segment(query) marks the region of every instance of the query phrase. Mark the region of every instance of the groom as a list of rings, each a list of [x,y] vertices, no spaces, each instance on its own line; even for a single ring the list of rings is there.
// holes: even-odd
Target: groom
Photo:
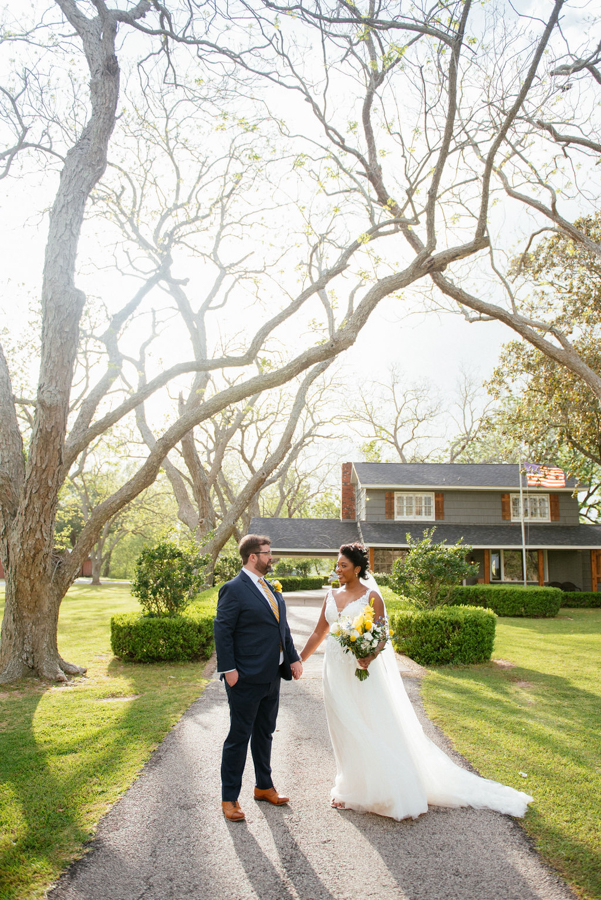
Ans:
[[[218,671],[224,680],[230,709],[230,729],[223,747],[221,771],[223,813],[229,821],[242,821],[246,818],[238,801],[249,740],[254,764],[256,783],[253,797],[278,805],[287,804],[288,798],[278,794],[273,785],[270,764],[273,733],[275,729],[279,703],[280,679],[301,678],[302,664],[293,644],[286,618],[286,607],[282,596],[264,577],[270,569],[272,560],[269,536],[247,534],[238,545],[243,567],[240,574],[220,588],[214,631]]]

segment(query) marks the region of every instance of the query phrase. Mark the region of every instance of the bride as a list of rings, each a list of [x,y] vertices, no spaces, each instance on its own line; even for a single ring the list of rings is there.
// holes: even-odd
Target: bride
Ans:
[[[533,798],[522,792],[473,774],[458,766],[425,735],[407,695],[397,667],[394,651],[390,642],[379,644],[372,655],[360,660],[345,652],[333,636],[328,636],[323,672],[324,700],[337,771],[331,795],[332,806],[379,814],[399,820],[424,814],[429,806],[487,808],[522,817]],[[328,592],[317,624],[301,653],[303,663],[324,640],[340,615],[357,616],[368,602],[373,601],[374,619],[385,619],[387,612],[373,576],[367,576],[368,555],[361,543],[341,546],[336,568],[341,589]],[[370,677],[362,681],[354,675],[357,666],[369,669]]]

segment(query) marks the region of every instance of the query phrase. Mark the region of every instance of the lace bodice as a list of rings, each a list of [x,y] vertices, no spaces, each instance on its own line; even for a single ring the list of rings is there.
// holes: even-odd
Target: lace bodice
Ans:
[[[358,615],[359,613],[367,603],[367,599],[370,593],[370,589],[367,589],[363,595],[350,603],[339,613],[334,595],[331,587],[326,598],[325,616],[328,624],[332,624],[338,619],[339,615],[352,616]]]

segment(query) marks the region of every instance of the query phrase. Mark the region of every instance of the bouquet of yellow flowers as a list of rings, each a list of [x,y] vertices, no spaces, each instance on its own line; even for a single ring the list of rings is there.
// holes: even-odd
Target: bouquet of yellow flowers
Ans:
[[[366,658],[371,655],[382,641],[387,641],[390,634],[385,620],[374,621],[373,601],[370,602],[356,618],[339,616],[339,620],[331,625],[330,632],[347,653],[351,653],[358,659]],[[361,682],[369,677],[369,670],[357,667],[354,674]]]

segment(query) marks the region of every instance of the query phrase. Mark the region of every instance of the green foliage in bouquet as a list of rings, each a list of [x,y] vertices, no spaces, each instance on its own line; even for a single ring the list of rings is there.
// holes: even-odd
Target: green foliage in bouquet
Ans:
[[[445,607],[432,610],[397,611],[390,616],[393,645],[396,651],[406,655],[421,665],[476,664],[487,662],[491,657],[495,637],[496,615],[490,610],[461,606]]]
[[[435,528],[423,531],[423,538],[419,541],[412,539],[411,535],[407,533],[408,550],[404,558],[394,561],[391,579],[391,585],[394,590],[408,599],[419,609],[432,609],[449,602],[453,587],[465,578],[474,577],[478,569],[477,564],[468,562],[467,557],[472,547],[465,546],[461,539],[454,547],[448,547],[445,542],[434,543],[432,539]]]
[[[147,616],[165,617],[174,615],[183,610],[204,585],[206,568],[210,557],[201,555],[198,545],[194,543],[179,546],[173,542],[164,541],[143,550],[136,563],[136,570],[132,584],[132,593],[139,601]]]

